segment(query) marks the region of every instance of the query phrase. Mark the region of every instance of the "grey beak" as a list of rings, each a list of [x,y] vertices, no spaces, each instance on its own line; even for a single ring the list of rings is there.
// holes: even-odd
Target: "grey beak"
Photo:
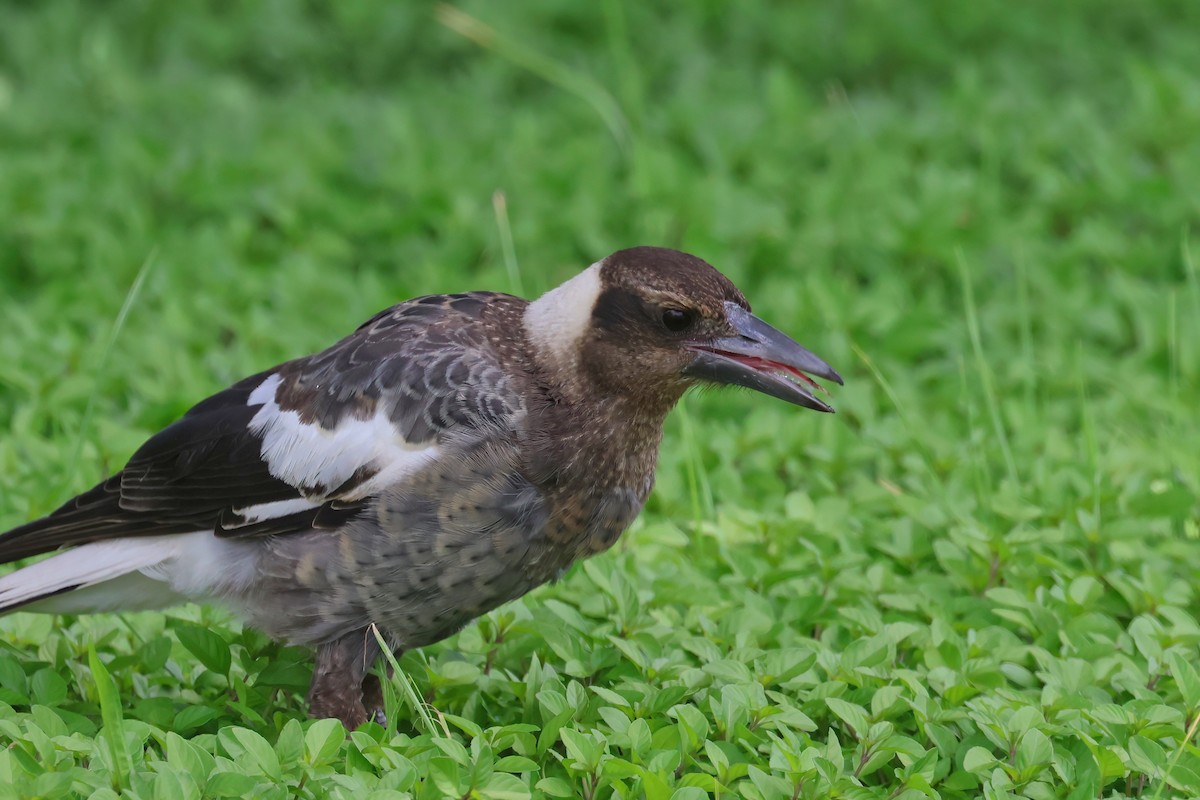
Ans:
[[[779,331],[733,302],[725,302],[726,317],[736,332],[734,336],[689,344],[697,356],[683,372],[690,377],[722,384],[743,386],[798,405],[824,412],[832,412],[833,408],[815,397],[810,390],[821,388],[807,376],[812,375],[843,384],[841,376],[824,361]]]

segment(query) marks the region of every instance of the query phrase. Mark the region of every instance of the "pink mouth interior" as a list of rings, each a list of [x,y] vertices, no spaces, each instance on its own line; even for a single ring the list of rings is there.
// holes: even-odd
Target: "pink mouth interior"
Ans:
[[[827,395],[829,394],[826,389],[803,372],[792,366],[777,362],[752,356],[745,356],[721,352],[724,356],[748,365],[759,371],[766,372],[782,372],[815,389]]]

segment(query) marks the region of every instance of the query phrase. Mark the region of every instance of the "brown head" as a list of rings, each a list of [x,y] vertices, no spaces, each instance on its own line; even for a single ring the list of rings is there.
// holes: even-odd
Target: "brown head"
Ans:
[[[637,247],[616,252],[530,304],[525,316],[525,327],[551,381],[575,399],[592,398],[626,399],[664,413],[690,386],[708,384],[745,386],[816,410],[833,411],[810,391],[819,388],[807,373],[841,383],[841,377],[826,363],[752,314],[746,298],[728,278],[696,256],[665,248]]]

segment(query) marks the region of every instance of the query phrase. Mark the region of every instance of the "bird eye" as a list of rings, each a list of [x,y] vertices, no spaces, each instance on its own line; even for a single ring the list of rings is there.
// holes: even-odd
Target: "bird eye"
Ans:
[[[676,308],[667,308],[662,313],[662,323],[669,331],[676,332],[680,332],[691,326],[694,321],[695,316],[693,312],[687,310]]]

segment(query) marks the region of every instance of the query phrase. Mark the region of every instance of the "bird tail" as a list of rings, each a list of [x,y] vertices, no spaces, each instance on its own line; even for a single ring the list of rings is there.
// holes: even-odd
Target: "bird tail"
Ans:
[[[121,538],[81,545],[15,571],[0,578],[0,614],[20,609],[47,613],[73,613],[160,608],[185,600],[171,590],[170,585],[142,574],[141,570],[154,567],[175,555],[174,536],[148,536]]]

